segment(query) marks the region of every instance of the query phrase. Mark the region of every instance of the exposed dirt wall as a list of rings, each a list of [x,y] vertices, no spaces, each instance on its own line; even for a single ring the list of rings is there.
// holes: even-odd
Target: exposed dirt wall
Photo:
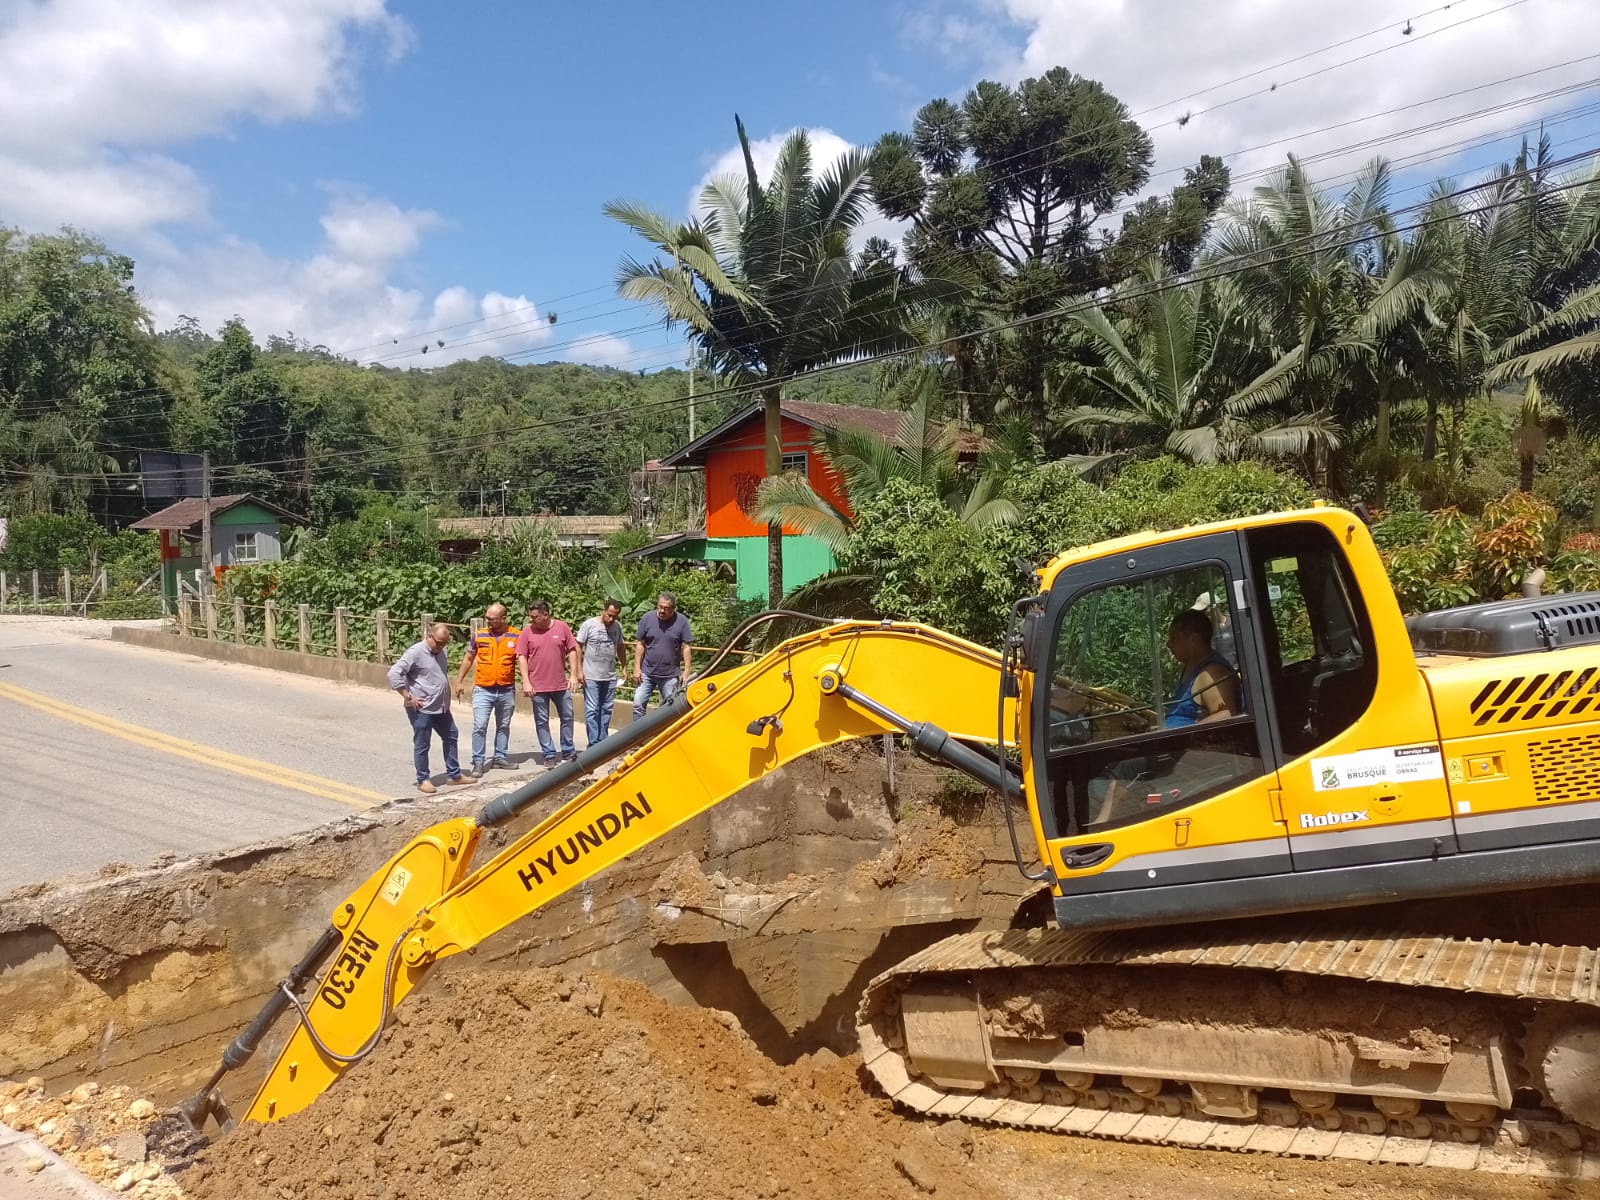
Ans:
[[[844,1051],[854,1043],[851,1013],[862,984],[875,970],[951,931],[1008,920],[1026,886],[1000,848],[999,832],[984,814],[957,823],[915,797],[932,783],[915,775],[896,801],[883,796],[881,762],[875,750],[814,756],[781,771],[446,966],[452,974],[511,966],[600,968],[640,981],[670,1001],[709,1004],[736,1014],[764,1051],[783,1062],[823,1045]],[[336,904],[422,827],[478,808],[485,797],[392,805],[280,843],[22,890],[0,900],[0,1076],[41,1076],[53,1089],[86,1078],[132,1084],[163,1099],[176,1096],[208,1074],[223,1046],[323,929]],[[556,802],[487,835],[481,858],[524,831]],[[242,1095],[255,1079],[245,1072],[230,1083],[229,1095]]]

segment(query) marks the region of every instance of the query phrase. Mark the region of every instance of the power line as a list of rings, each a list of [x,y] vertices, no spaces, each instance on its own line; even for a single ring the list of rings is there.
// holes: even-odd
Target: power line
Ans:
[[[1371,223],[1363,221],[1344,222],[1261,250],[1253,250],[1205,264],[1186,274],[1128,288],[1105,300],[1091,298],[947,339],[946,343],[973,340],[1069,316],[1109,302],[1122,303],[1182,287],[1197,286],[1215,280],[1361,244],[1383,237],[1404,234],[1494,210],[1508,202],[1496,199],[1474,207],[1463,207],[1407,225],[1397,225],[1335,241],[1341,231],[1359,230]],[[687,406],[687,395],[628,408],[586,413],[456,439],[438,439],[417,454],[389,454],[393,462],[436,457],[443,444],[475,441],[485,449],[500,444],[509,435],[612,417],[627,417],[649,409]],[[723,389],[717,396],[723,400],[753,394],[767,387],[922,352],[917,349],[885,351],[770,380],[759,380]],[[1518,179],[1555,170],[1600,153],[1600,147],[1590,147],[1583,152],[1498,177],[1491,183],[1497,187]],[[1488,185],[1481,183],[1435,196],[1386,214],[1391,217],[1430,208],[1483,191]],[[327,461],[308,467],[301,457],[240,465],[257,469],[275,465],[302,466],[308,471],[329,470]],[[1579,179],[1551,186],[1543,194],[1550,195],[1596,185],[1593,179]],[[345,452],[343,457],[372,455],[371,449]],[[56,478],[98,479],[102,476],[62,476]],[[1296,246],[1311,247],[1298,252]]]

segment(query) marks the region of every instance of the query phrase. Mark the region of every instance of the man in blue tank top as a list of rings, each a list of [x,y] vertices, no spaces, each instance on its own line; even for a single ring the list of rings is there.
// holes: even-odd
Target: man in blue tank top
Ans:
[[[1213,627],[1209,615],[1197,609],[1186,609],[1175,616],[1168,629],[1167,648],[1183,668],[1183,675],[1165,712],[1164,727],[1171,729],[1223,719],[1241,713],[1237,675],[1228,661],[1212,649]]]

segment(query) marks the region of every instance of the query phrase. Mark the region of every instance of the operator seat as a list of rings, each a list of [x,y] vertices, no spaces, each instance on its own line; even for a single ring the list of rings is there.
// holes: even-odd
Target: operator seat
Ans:
[[[1359,657],[1328,661],[1320,672],[1313,677],[1309,690],[1308,717],[1316,745],[1324,744],[1356,722],[1366,710],[1372,698],[1375,686],[1374,672],[1368,662]]]

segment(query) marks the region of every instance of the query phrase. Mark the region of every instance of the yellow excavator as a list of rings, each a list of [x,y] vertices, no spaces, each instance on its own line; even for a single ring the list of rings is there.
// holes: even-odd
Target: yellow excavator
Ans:
[[[874,979],[860,1002],[858,1032],[867,1069],[895,1103],[916,1112],[1146,1142],[1580,1176],[1600,1165],[1600,667],[1600,593],[1517,599],[1403,618],[1367,525],[1350,511],[1323,506],[1098,543],[1061,554],[1035,574],[1036,592],[1017,602],[1001,653],[918,624],[821,621],[742,668],[719,669],[757,624],[799,615],[769,612],[747,621],[679,697],[564,766],[464,817],[426,828],[350,896],[183,1113],[231,1121],[217,1086],[291,1009],[295,1025],[242,1118],[266,1123],[298,1112],[378,1046],[387,1020],[433,969],[789,761],[823,746],[885,733],[903,735],[917,753],[976,777],[1000,795],[1018,865],[1046,898],[1026,927],[946,938]],[[616,758],[620,762],[486,862],[474,862],[481,834]]]

